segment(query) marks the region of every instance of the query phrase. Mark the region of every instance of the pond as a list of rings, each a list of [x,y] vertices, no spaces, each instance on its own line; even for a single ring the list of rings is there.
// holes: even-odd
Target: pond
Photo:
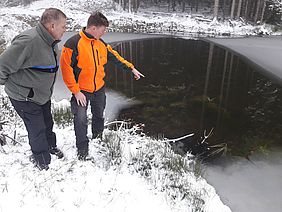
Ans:
[[[193,149],[194,141],[202,141],[204,133],[211,133],[207,141],[209,145],[226,144],[232,154],[248,157],[252,152],[270,145],[280,145],[282,134],[281,86],[275,84],[263,76],[231,52],[225,50],[203,41],[174,38],[160,38],[154,39],[120,43],[115,47],[121,54],[135,65],[146,77],[136,82],[132,76],[112,66],[108,67],[106,80],[107,87],[139,102],[135,105],[122,110],[119,115],[119,119],[128,119],[136,123],[141,123],[145,124],[144,130],[148,135],[158,137],[176,138],[192,133],[196,133],[193,137],[181,142],[184,152],[190,148],[195,154],[199,149]]]
[[[119,119],[128,119],[133,122],[145,124],[144,130],[149,136],[174,138],[195,132],[195,137],[178,143],[183,153],[191,150],[198,154],[200,149],[195,147],[195,141],[201,141],[205,130],[207,135],[212,129],[212,134],[207,140],[210,148],[217,144],[226,144],[230,155],[208,163],[203,166],[203,176],[209,183],[215,187],[223,202],[235,212],[247,211],[251,212],[280,211],[282,207],[280,195],[282,187],[281,179],[282,175],[281,146],[282,122],[281,86],[274,83],[267,79],[251,66],[232,53],[207,42],[196,40],[190,40],[170,38],[135,41],[117,44],[116,48],[124,57],[133,62],[136,67],[147,76],[139,81],[135,81],[132,76],[117,69],[113,66],[109,66],[107,72],[107,87],[124,95],[128,98],[139,102],[121,110],[119,114]],[[233,155],[244,156],[237,157]]]

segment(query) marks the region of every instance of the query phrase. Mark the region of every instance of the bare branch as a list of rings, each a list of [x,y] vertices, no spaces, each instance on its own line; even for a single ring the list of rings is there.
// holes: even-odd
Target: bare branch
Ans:
[[[165,142],[174,142],[182,140],[186,138],[191,137],[195,134],[193,133],[191,134],[185,135],[185,136],[174,139],[165,140]]]

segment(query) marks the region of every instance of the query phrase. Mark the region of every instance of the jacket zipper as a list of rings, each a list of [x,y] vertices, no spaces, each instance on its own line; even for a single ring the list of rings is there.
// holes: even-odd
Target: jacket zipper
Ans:
[[[57,54],[53,46],[52,48],[55,60],[55,67],[56,69],[58,64],[57,59]],[[54,78],[51,88],[50,87],[51,95],[50,97],[51,99],[54,84],[55,82],[57,72],[55,72]]]
[[[95,77],[96,79],[97,68],[95,56],[93,44],[93,41],[91,41],[92,51],[94,62],[95,67],[94,78],[94,91],[93,92],[97,91],[96,90],[96,82]]]
[[[98,63],[98,67],[100,65],[99,61],[99,57],[98,50],[96,48],[97,59]]]

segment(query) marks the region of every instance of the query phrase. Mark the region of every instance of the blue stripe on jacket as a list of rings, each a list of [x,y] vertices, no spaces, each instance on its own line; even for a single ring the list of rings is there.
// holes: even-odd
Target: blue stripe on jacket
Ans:
[[[35,70],[37,71],[40,71],[50,73],[54,73],[58,71],[59,66],[52,65],[50,66],[34,66],[29,68]]]

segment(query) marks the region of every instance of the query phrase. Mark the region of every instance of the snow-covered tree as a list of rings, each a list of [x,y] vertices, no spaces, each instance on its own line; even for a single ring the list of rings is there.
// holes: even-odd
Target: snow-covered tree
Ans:
[[[275,24],[279,24],[281,23],[282,5],[282,0],[268,0],[267,2],[266,0],[265,17],[264,19],[266,23]]]

